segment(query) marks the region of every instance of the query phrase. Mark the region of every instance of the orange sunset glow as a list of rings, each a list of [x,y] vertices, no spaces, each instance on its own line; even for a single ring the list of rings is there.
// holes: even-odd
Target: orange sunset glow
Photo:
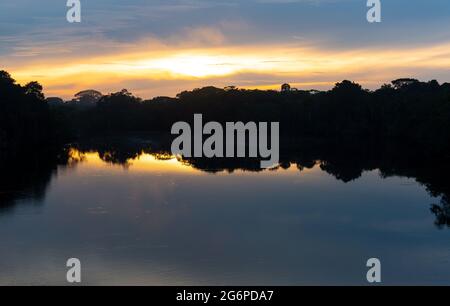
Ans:
[[[45,64],[35,63],[10,67],[19,82],[25,83],[37,76],[44,86],[47,95],[69,97],[74,93],[85,88],[98,88],[105,91],[112,90],[120,90],[126,84],[131,84],[128,89],[144,97],[150,97],[158,95],[174,95],[183,89],[210,84],[218,86],[236,85],[243,88],[276,89],[283,80],[290,80],[300,88],[328,88],[339,78],[352,78],[369,87],[379,86],[381,82],[424,68],[441,70],[450,68],[450,44],[445,43],[426,47],[420,47],[410,50],[402,48],[390,49],[364,49],[338,52],[311,48],[301,48],[294,46],[265,46],[264,48],[255,46],[210,48],[192,48],[181,50],[154,50],[150,44],[134,47],[116,54],[106,54],[88,58],[74,57],[64,61],[48,59]],[[72,80],[69,86],[65,86],[68,79]],[[151,84],[162,84],[157,89]],[[149,52],[135,52],[141,50],[149,49]],[[136,79],[139,85],[131,85]],[[142,88],[145,83],[148,87]]]
[[[58,96],[70,100],[76,92],[87,89],[96,89],[105,94],[125,89],[145,99],[163,95],[174,96],[181,91],[206,86],[235,86],[248,89],[278,89],[282,83],[288,82],[300,89],[329,89],[338,81],[349,78],[372,90],[399,77],[413,77],[421,79],[436,79],[441,82],[450,80],[450,37],[448,19],[444,15],[447,4],[439,2],[420,22],[415,16],[420,12],[429,10],[424,3],[408,8],[398,3],[383,4],[387,14],[380,24],[370,24],[365,19],[366,7],[353,1],[316,1],[315,5],[306,1],[235,1],[231,3],[219,1],[170,1],[165,5],[155,0],[137,5],[135,0],[127,4],[111,3],[107,10],[100,2],[84,4],[81,23],[68,23],[65,19],[65,7],[52,6],[34,16],[24,2],[8,7],[10,14],[0,16],[6,22],[17,12],[25,12],[24,20],[20,27],[4,27],[1,33],[0,64],[6,70],[11,72],[19,83],[37,80],[43,85],[46,97]]]

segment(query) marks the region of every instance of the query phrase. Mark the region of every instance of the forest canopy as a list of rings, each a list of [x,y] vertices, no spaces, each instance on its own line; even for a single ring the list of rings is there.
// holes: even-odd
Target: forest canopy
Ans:
[[[191,122],[194,114],[202,114],[205,121],[230,122],[280,122],[280,132],[282,137],[296,138],[309,137],[320,139],[357,139],[380,141],[399,141],[420,145],[436,152],[448,152],[450,141],[450,83],[440,84],[436,81],[422,82],[416,79],[406,78],[395,80],[376,90],[371,91],[354,82],[345,80],[336,84],[331,90],[325,91],[286,90],[282,91],[266,90],[246,90],[231,86],[225,88],[207,87],[181,92],[175,97],[160,97],[144,100],[126,90],[106,95],[94,90],[83,91],[77,94],[76,99],[62,104],[56,97],[46,100],[42,92],[42,86],[36,82],[29,83],[24,86],[17,84],[7,72],[1,71],[0,76],[0,143],[29,142],[44,140],[50,142],[61,139],[83,137],[95,134],[108,134],[124,132],[160,132],[169,133],[173,123],[180,121]]]

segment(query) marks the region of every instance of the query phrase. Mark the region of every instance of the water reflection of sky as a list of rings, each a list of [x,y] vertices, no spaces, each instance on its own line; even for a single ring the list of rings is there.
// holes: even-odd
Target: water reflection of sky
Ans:
[[[0,284],[65,284],[65,261],[72,256],[82,261],[84,284],[146,284],[150,285],[183,284],[248,285],[365,284],[366,260],[372,257],[381,258],[383,265],[383,279],[387,284],[450,283],[450,237],[447,231],[436,231],[429,205],[435,201],[413,179],[395,178],[381,179],[376,171],[367,172],[358,180],[345,184],[316,167],[301,172],[294,166],[287,170],[209,174],[172,160],[158,160],[150,155],[144,155],[125,166],[111,165],[100,160],[96,153],[84,154],[84,161],[60,171],[52,180],[43,203],[26,203],[15,207],[14,211],[0,216],[2,239],[0,246]]]

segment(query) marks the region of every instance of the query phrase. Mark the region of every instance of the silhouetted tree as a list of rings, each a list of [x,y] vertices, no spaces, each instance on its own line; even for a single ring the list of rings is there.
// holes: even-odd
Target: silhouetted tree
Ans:
[[[22,87],[5,71],[0,71],[0,147],[17,146],[25,144],[30,145],[41,143],[39,144],[54,142],[57,137],[55,122],[44,99],[42,91],[42,86],[36,82],[31,82]]]

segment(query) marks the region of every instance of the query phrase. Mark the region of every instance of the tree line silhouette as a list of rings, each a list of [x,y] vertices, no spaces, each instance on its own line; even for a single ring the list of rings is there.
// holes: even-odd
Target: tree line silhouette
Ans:
[[[90,90],[79,92],[74,100],[64,103],[56,98],[45,100],[41,85],[34,81],[23,86],[18,85],[6,71],[0,71],[0,146],[6,147],[15,143],[31,144],[36,143],[52,143],[70,138],[83,137],[96,134],[109,134],[140,131],[157,132],[169,132],[174,122],[181,121],[191,122],[195,113],[203,114],[204,121],[233,122],[242,121],[271,122],[275,121],[280,122],[281,136],[285,138],[297,138],[312,137],[316,139],[338,139],[354,141],[355,138],[374,141],[397,141],[425,146],[428,150],[441,154],[448,151],[450,142],[450,83],[440,85],[437,81],[421,82],[415,79],[398,79],[374,91],[363,89],[361,85],[346,80],[336,84],[334,88],[328,91],[268,91],[239,89],[232,86],[225,88],[208,87],[181,92],[175,98],[165,97],[158,97],[148,100],[142,100],[126,90],[102,96],[98,91]]]
[[[448,150],[450,142],[450,83],[440,85],[437,81],[423,82],[413,79],[399,79],[374,91],[365,90],[358,84],[348,81],[338,82],[333,89],[324,92],[308,91],[266,91],[208,87],[180,93],[176,98],[160,97],[149,100],[143,100],[134,96],[126,90],[101,97],[91,108],[80,107],[67,103],[56,108],[64,118],[58,121],[67,123],[67,129],[75,135],[85,135],[137,131],[169,132],[172,124],[178,121],[192,122],[194,113],[203,114],[204,121],[231,122],[243,121],[272,122],[280,122],[281,136],[291,138],[311,137],[323,139],[365,139],[420,144],[437,153]]]

